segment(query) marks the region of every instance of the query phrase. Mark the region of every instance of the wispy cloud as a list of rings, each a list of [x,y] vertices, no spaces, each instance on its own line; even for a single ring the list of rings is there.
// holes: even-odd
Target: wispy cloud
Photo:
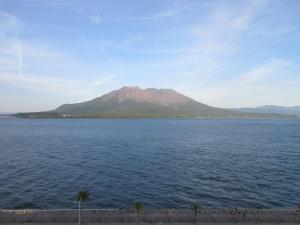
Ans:
[[[4,33],[8,33],[13,36],[17,36],[18,34],[18,33],[20,22],[17,18],[9,13],[2,11],[0,11],[0,22],[1,20],[0,27],[0,37],[2,37]]]
[[[100,15],[90,15],[89,18],[92,23],[96,24],[100,24],[102,21],[102,19]]]
[[[45,45],[41,45],[35,42],[33,44],[29,41],[23,40],[19,37],[19,33],[22,28],[22,23],[14,16],[8,13],[4,12],[0,12],[0,50],[0,71],[16,71],[22,77],[24,70],[24,65],[29,63],[33,64],[37,64],[46,63],[52,60],[61,60],[63,56],[62,52],[55,50],[51,49]]]
[[[131,18],[131,20],[135,20],[139,21],[146,20],[154,20],[165,19],[169,17],[173,17],[179,14],[189,10],[193,8],[194,7],[199,6],[199,2],[186,0],[178,0],[174,1],[166,8],[154,14],[146,16],[141,17]]]
[[[0,71],[7,70],[11,70],[15,68],[18,72],[19,76],[21,76],[23,71],[23,51],[21,42],[18,37],[20,27],[20,23],[18,19],[12,15],[8,13],[0,11],[0,41],[3,45],[0,45]]]
[[[0,84],[5,84],[24,89],[47,92],[55,94],[67,95],[71,96],[72,95],[79,97],[86,96],[92,97],[98,92],[96,88],[113,81],[117,76],[113,74],[100,76],[98,79],[86,79],[82,81],[74,79],[66,79],[63,74],[42,74],[31,73],[31,67],[38,67],[40,64],[45,65],[52,61],[59,64],[66,61],[66,57],[62,51],[53,50],[48,45],[41,45],[35,42],[33,43],[29,41],[21,39],[18,34],[20,29],[22,29],[20,21],[14,16],[8,13],[0,12]],[[27,70],[23,69],[25,64],[28,68]]]
[[[60,76],[44,76],[38,75],[24,74],[24,76],[20,76],[16,73],[11,73],[5,72],[7,73],[0,72],[0,83],[5,83],[17,87],[25,89],[40,91],[53,93],[58,94],[66,94],[71,96],[84,97],[84,98],[89,97],[94,97],[97,92],[97,88],[102,86],[108,83],[113,81],[116,76],[114,75],[103,76],[101,78],[94,80],[87,80],[83,82],[77,81],[78,80],[60,78]]]
[[[198,91],[191,91],[200,88],[205,89],[212,84],[219,88],[218,83],[228,79],[225,77],[232,77],[231,72],[226,74],[226,69],[231,68],[239,68],[238,64],[250,56],[255,48],[259,45],[274,38],[274,34],[266,24],[273,24],[274,17],[268,14],[270,10],[277,11],[273,8],[279,7],[272,5],[272,1],[263,0],[247,1],[243,1],[236,4],[219,4],[211,6],[211,12],[199,23],[189,27],[191,36],[186,49],[172,59],[166,60],[166,64],[171,68],[169,73],[173,80],[180,81],[180,85],[173,83],[182,90],[188,93],[195,93]],[[282,60],[269,60],[263,59],[267,64],[256,66],[255,70],[250,72],[242,78],[237,78],[238,74],[234,75],[236,80],[250,83],[260,79],[281,67],[287,66],[289,62]],[[267,33],[263,38],[252,30],[269,30],[271,37],[266,37]],[[284,28],[280,27],[272,27],[271,29],[278,34],[278,36],[287,34],[286,33],[278,32]],[[188,78],[194,80],[193,84],[184,81]],[[284,30],[292,33],[295,29]],[[177,69],[177,72],[171,71],[172,67]],[[209,102],[212,98],[205,94]],[[200,96],[204,96],[199,93],[198,95],[193,94],[195,97]],[[244,58],[239,58],[242,53]],[[215,94],[221,92],[215,90]],[[212,92],[210,96],[216,96]],[[288,25],[294,27],[292,23]]]
[[[251,20],[255,18],[266,6],[267,2],[265,1],[249,1],[248,4],[244,5],[242,10],[237,10],[233,5],[230,9],[229,6],[217,5],[212,14],[204,23],[201,23],[192,28],[192,32],[195,36],[196,40],[185,58],[187,63],[198,64],[203,62],[203,65],[214,67],[218,67],[222,60],[226,60],[227,56],[239,50],[241,46],[241,35],[251,24]]]
[[[254,1],[250,1],[248,6],[243,9],[245,10],[241,10],[241,12],[237,17],[232,20],[232,24],[233,28],[240,29],[246,29],[251,21],[251,20],[255,19],[255,16],[260,13],[264,11],[265,7],[267,7],[269,3],[269,0],[252,0]]]
[[[18,54],[17,52],[18,56],[18,72],[19,76],[23,76],[23,53],[22,44],[20,40],[18,43],[18,50],[17,48]]]
[[[208,101],[212,104],[225,107],[232,107],[252,105],[253,106],[258,100],[256,96],[268,90],[272,90],[273,85],[275,85],[274,78],[277,78],[279,76],[282,78],[288,74],[289,74],[289,67],[293,65],[292,61],[285,59],[270,59],[263,63],[253,68],[241,75],[237,75],[232,78],[218,83],[208,84],[202,87],[198,90],[194,90],[189,93],[195,96],[199,96],[197,99],[204,102]],[[272,96],[266,95],[260,95],[259,98],[263,99],[267,98],[272,100]]]
[[[102,23],[103,21],[103,19],[100,12],[97,9],[97,11],[92,13],[82,9],[78,9],[80,10],[76,10],[74,11],[78,11],[80,15],[81,15],[87,19],[88,19],[88,20],[91,24],[98,25]]]
[[[270,59],[265,64],[257,66],[257,67],[239,77],[236,81],[235,83],[239,85],[245,85],[261,81],[268,78],[268,77],[273,75],[279,72],[287,67],[293,63],[289,60],[283,59]]]
[[[105,76],[97,79],[91,83],[92,85],[99,86],[106,84],[113,81],[116,77],[116,75],[114,74],[110,74],[112,75]]]
[[[164,87],[173,88],[206,103],[221,106],[240,104],[243,96],[245,104],[257,102],[263,98],[258,94],[268,90],[273,94],[282,79],[285,86],[285,93],[290,93],[287,87],[295,77],[291,73],[299,74],[298,46],[300,30],[299,2],[291,0],[283,1],[260,0],[246,1],[207,1],[185,0],[151,1],[137,1],[134,7],[124,0],[116,6],[114,2],[98,1],[88,4],[78,1],[72,2],[56,0],[43,3],[29,0],[24,3],[11,2],[5,13],[5,3],[0,15],[0,86],[9,87],[9,92],[26,92],[49,93],[52,102],[58,102],[53,96],[61,96],[62,102],[65,96],[75,95],[79,99],[98,96],[102,93],[126,84],[139,85],[146,87]],[[56,17],[48,20],[55,13]]]
[[[173,82],[175,86],[184,91],[185,84],[187,89],[198,89],[195,87],[205,85],[211,79],[217,79],[224,74],[224,68],[234,57],[238,53],[242,50],[243,46],[242,40],[244,31],[251,27],[253,21],[256,17],[266,7],[267,1],[252,1],[250,2],[245,2],[242,8],[240,5],[236,6],[231,4],[220,4],[208,6],[209,13],[204,15],[202,20],[188,26],[183,27],[181,31],[175,31],[184,33],[187,40],[184,48],[176,46],[171,46],[173,56],[160,61],[155,64],[156,67],[167,68],[167,73]],[[188,84],[184,81],[194,79],[193,84]],[[163,52],[164,48],[157,50]]]

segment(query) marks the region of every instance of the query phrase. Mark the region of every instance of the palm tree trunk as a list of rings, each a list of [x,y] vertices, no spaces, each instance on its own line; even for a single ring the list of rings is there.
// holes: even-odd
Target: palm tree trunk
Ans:
[[[140,214],[138,209],[138,225],[140,224],[140,220],[139,215]]]
[[[79,208],[78,221],[78,225],[81,225],[81,210],[80,203],[81,203],[79,200]]]

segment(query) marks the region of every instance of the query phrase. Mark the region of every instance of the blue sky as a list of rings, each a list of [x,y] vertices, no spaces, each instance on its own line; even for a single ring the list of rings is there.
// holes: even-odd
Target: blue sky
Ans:
[[[160,0],[76,1],[53,0],[49,1],[31,0],[0,0],[0,112],[32,111],[53,109],[61,104],[85,101],[126,85],[133,86],[163,88],[172,88],[201,102],[220,107],[236,107],[272,104],[291,106],[300,104],[300,0],[294,0],[215,1],[201,0]]]

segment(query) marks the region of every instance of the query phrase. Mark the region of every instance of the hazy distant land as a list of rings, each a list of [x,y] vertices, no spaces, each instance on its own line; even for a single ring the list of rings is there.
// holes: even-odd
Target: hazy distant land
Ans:
[[[242,112],[259,113],[273,113],[291,115],[297,115],[300,119],[300,106],[294,106],[288,107],[272,105],[266,105],[264,106],[253,107],[235,108],[230,109],[233,110]]]
[[[15,114],[17,117],[28,118],[226,118],[261,119],[297,119],[297,115],[291,115],[275,113],[242,112],[239,110],[235,110],[219,108],[214,107],[198,102],[171,89],[158,89],[152,88],[142,89],[138,87],[123,87],[123,88],[113,91],[102,96],[86,102],[71,104],[65,104],[53,110],[40,112],[22,113]]]

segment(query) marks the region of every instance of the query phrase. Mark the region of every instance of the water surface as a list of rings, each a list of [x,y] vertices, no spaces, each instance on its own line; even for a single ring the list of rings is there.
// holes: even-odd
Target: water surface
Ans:
[[[88,119],[84,120],[58,119],[1,119],[0,127],[0,208],[75,208],[74,195],[79,189],[85,189],[91,192],[91,201],[85,206],[92,208],[114,207],[118,208],[131,207],[134,201],[142,201],[146,207],[189,207],[192,202],[198,202],[204,207],[257,207],[261,208],[280,207],[295,207],[300,201],[300,122],[287,120],[128,120],[98,120]]]

